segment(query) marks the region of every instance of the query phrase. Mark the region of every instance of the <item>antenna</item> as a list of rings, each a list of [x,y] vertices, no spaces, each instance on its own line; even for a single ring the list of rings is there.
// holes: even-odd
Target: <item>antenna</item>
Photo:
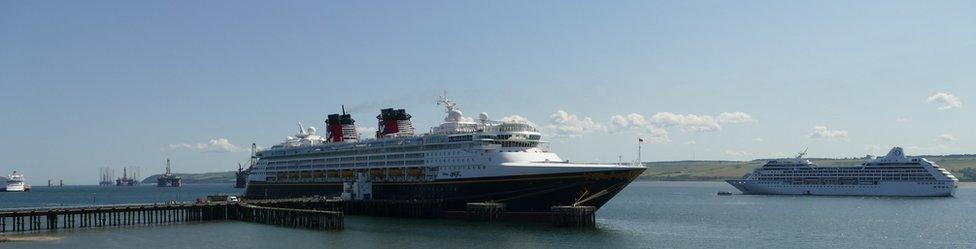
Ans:
[[[345,108],[344,110],[344,105],[341,105],[342,114],[345,115],[346,113]]]

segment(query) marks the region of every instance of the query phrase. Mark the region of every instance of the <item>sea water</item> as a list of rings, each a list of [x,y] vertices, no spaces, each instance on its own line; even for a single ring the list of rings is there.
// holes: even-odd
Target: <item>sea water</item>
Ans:
[[[537,223],[491,223],[438,219],[413,219],[346,216],[346,229],[339,231],[315,231],[233,221],[224,221],[113,228],[76,229],[64,231],[6,235],[13,238],[41,239],[0,244],[4,248],[450,248],[850,248],[976,248],[976,184],[962,183],[955,198],[932,198],[854,197],[715,195],[719,191],[736,191],[722,182],[634,182],[597,213],[597,229],[559,228]],[[31,193],[0,193],[0,208],[16,207],[133,203],[159,203],[175,200],[187,201],[210,194],[236,194],[241,192],[228,185],[187,185],[182,188],[128,187],[80,187],[48,188],[38,187]]]

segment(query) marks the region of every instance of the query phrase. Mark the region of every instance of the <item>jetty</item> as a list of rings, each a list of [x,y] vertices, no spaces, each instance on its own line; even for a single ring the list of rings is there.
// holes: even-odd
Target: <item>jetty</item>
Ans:
[[[410,218],[451,218],[485,222],[508,221],[550,221],[552,225],[563,227],[594,227],[596,208],[591,206],[554,206],[550,212],[534,213],[510,213],[505,211],[505,203],[468,203],[466,211],[444,211],[442,201],[436,200],[346,200],[335,198],[309,197],[305,198],[244,200],[240,201],[200,201],[196,203],[139,204],[74,207],[6,209],[0,211],[0,233],[48,230],[53,231],[69,229],[188,223],[209,221],[230,220],[316,230],[341,230],[345,228],[344,218],[346,214],[370,216]]]
[[[139,225],[171,224],[221,220],[233,220],[300,228],[328,230],[341,230],[344,226],[344,217],[342,212],[331,211],[266,207],[237,202],[214,202],[206,203],[144,204],[62,208],[11,209],[0,211],[0,233],[46,230],[59,230],[77,228],[115,227]]]
[[[457,219],[482,222],[549,222],[552,226],[565,227],[591,228],[596,226],[595,214],[597,209],[592,206],[555,206],[548,212],[509,212],[504,203],[492,202],[486,202],[468,203],[464,211],[446,211],[442,200],[345,200],[337,198],[328,198],[316,197],[314,198],[264,199],[248,200],[249,203],[262,206],[290,208],[298,209],[336,211],[351,215],[408,218],[434,218]]]

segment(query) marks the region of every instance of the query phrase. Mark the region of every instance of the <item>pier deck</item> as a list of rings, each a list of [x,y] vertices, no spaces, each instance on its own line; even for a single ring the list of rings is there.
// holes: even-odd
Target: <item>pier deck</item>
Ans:
[[[63,208],[45,208],[0,210],[0,233],[81,228],[180,223],[217,220],[235,220],[268,224],[315,229],[341,230],[344,225],[342,212],[264,207],[234,202],[215,202],[211,203],[142,204]]]

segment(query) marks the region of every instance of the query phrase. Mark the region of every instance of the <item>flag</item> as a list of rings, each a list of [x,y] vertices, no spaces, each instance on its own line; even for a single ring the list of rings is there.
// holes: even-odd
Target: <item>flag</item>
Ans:
[[[638,139],[639,143],[643,143],[646,141],[642,138],[640,138]]]

